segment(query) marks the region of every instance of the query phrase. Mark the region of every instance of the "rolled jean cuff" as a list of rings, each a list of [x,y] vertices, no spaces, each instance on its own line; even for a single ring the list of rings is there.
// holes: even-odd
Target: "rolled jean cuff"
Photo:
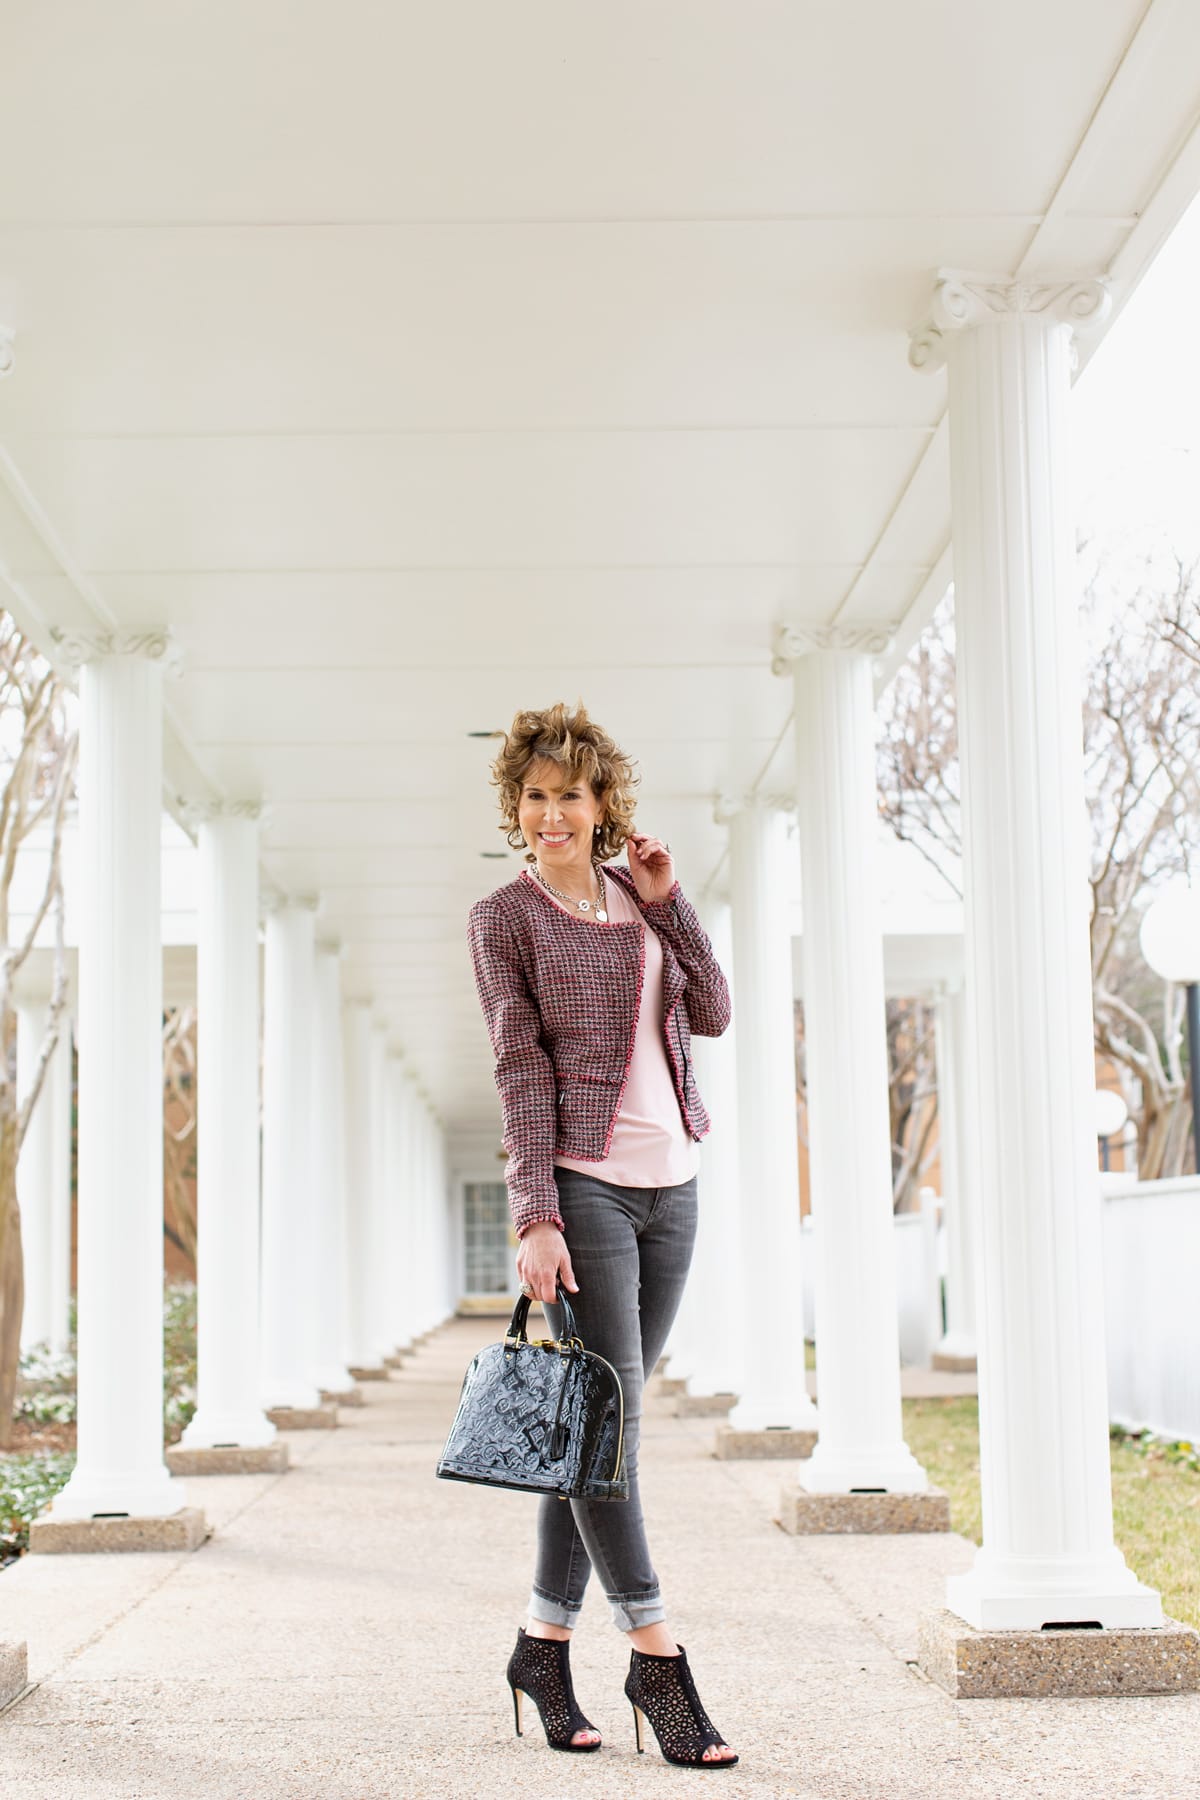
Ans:
[[[528,1610],[529,1616],[545,1623],[573,1630],[577,1624],[581,1610],[581,1603],[568,1603],[542,1592],[535,1587],[531,1592]]]
[[[649,1592],[634,1595],[608,1596],[614,1624],[620,1631],[625,1632],[664,1622],[666,1615],[665,1607],[660,1591],[656,1589]]]

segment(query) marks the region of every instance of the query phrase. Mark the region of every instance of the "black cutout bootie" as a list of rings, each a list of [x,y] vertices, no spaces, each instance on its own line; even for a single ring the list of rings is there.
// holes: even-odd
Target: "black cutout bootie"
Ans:
[[[735,1755],[725,1759],[704,1759],[704,1749],[725,1744],[723,1738],[713,1725],[700,1700],[682,1645],[677,1656],[653,1656],[632,1649],[630,1667],[624,1690],[633,1707],[637,1750],[644,1754],[643,1721],[647,1718],[654,1730],[663,1757],[674,1765],[716,1769],[733,1767],[740,1759]]]
[[[601,1747],[599,1742],[573,1743],[571,1738],[579,1731],[596,1729],[581,1711],[575,1697],[569,1663],[569,1641],[529,1637],[522,1627],[506,1671],[513,1698],[516,1734],[522,1737],[522,1697],[527,1695],[536,1705],[550,1748],[571,1752],[593,1752]]]

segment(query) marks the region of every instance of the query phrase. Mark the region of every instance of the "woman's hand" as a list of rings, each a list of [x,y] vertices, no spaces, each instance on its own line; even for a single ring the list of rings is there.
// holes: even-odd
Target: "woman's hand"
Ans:
[[[556,1281],[560,1279],[564,1289],[571,1294],[579,1291],[575,1281],[570,1257],[562,1232],[547,1220],[530,1226],[521,1238],[516,1259],[517,1271],[523,1286],[531,1289],[532,1297],[542,1302],[555,1302],[557,1298]]]
[[[629,866],[638,894],[644,903],[663,901],[669,896],[676,879],[673,861],[668,846],[655,837],[635,833],[630,835],[626,845]]]

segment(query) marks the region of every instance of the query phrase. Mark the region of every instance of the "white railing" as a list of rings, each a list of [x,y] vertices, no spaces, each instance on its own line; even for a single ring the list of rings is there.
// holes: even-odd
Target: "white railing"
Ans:
[[[1132,1175],[1116,1173],[1100,1176],[1110,1418],[1128,1428],[1146,1428],[1170,1438],[1200,1442],[1200,1179],[1194,1177],[1141,1183]],[[898,1215],[895,1224],[900,1351],[903,1364],[927,1367],[941,1334],[940,1274],[945,1255],[935,1217],[935,1195],[925,1192],[921,1212]],[[813,1336],[813,1265],[811,1220],[804,1220],[803,1304],[806,1336]]]
[[[1110,1417],[1126,1427],[1145,1427],[1171,1438],[1200,1441],[1200,1180],[1196,1177],[1141,1183],[1122,1175],[1102,1176],[1104,1249]]]

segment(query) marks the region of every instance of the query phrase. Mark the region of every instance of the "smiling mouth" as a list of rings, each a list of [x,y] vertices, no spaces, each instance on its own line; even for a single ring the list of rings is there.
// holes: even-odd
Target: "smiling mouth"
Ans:
[[[552,846],[559,845],[570,841],[573,834],[569,833],[558,833],[548,834],[543,832],[538,834],[541,841]]]

